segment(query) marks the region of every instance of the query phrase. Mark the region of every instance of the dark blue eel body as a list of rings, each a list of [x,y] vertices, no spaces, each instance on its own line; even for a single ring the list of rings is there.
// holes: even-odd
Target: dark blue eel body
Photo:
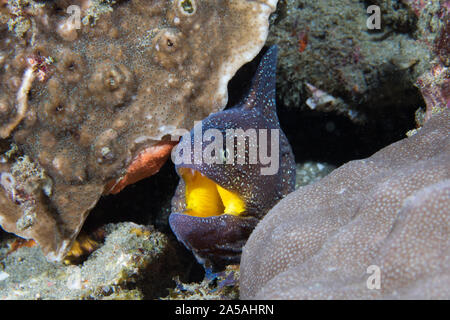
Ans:
[[[295,189],[295,159],[290,145],[280,126],[276,111],[275,91],[276,73],[277,47],[272,45],[266,52],[262,58],[252,82],[251,88],[246,98],[232,108],[212,114],[200,122],[202,133],[211,128],[217,129],[225,136],[227,129],[235,129],[240,128],[244,131],[251,129],[267,129],[268,133],[267,141],[271,141],[270,135],[271,129],[278,129],[279,135],[279,168],[275,174],[267,175],[261,175],[261,168],[268,166],[258,162],[252,165],[248,161],[240,165],[236,158],[233,164],[220,164],[194,163],[194,154],[190,160],[175,165],[177,172],[181,178],[180,168],[195,169],[220,186],[237,194],[244,200],[246,209],[245,213],[241,215],[222,214],[208,217],[198,217],[182,213],[186,210],[185,191],[185,182],[182,177],[172,200],[172,212],[169,218],[169,223],[178,240],[193,252],[198,261],[206,268],[221,269],[228,264],[234,264],[239,263],[243,246],[258,222],[279,200]],[[182,152],[179,146],[190,137],[192,147],[194,151],[194,127],[188,136],[183,136],[178,146],[173,150],[172,159],[176,153]],[[203,150],[207,147],[207,143],[203,142]],[[269,155],[271,150],[269,145]]]

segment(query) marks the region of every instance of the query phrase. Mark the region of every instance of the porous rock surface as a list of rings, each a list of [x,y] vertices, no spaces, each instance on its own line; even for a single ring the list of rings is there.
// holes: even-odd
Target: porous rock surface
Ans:
[[[450,111],[446,110],[433,116],[416,134],[388,146],[366,159],[349,162],[318,182],[298,189],[277,204],[256,227],[244,248],[241,263],[241,298],[272,299],[361,299],[404,298],[420,299],[450,299]],[[374,273],[379,271],[380,287],[375,286]]]
[[[262,47],[267,36],[269,14],[275,10],[276,0],[257,1],[155,0],[108,1],[60,0],[55,1],[9,0],[0,3],[0,225],[6,230],[22,237],[35,239],[49,259],[58,261],[63,258],[80,229],[89,211],[96,203],[111,181],[120,180],[130,163],[143,151],[155,145],[179,128],[191,128],[194,122],[224,107],[227,101],[227,83],[239,67],[253,58]],[[77,21],[77,9],[81,17]]]
[[[173,286],[172,278],[180,268],[180,262],[175,259],[176,251],[173,245],[165,235],[151,228],[128,222],[127,223],[109,224],[105,226],[105,242],[81,265],[65,265],[58,263],[48,262],[38,247],[27,248],[23,247],[2,257],[2,249],[0,245],[0,300],[34,299],[131,299],[156,298],[167,293],[167,288]]]

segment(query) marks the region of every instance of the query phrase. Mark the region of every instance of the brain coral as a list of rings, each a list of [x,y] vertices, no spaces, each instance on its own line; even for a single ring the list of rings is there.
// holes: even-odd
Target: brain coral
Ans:
[[[241,298],[279,299],[426,298],[450,299],[450,109],[431,118],[415,135],[397,142],[379,151],[369,158],[347,163],[317,183],[300,188],[278,203],[257,226],[244,248],[241,263]],[[380,288],[373,287],[379,274]]]
[[[223,108],[227,101],[227,83],[239,67],[252,59],[262,47],[267,36],[269,14],[275,10],[276,0],[255,1],[183,0],[162,1],[152,0],[113,1],[57,0],[53,1],[9,0],[0,2],[0,224],[5,230],[37,241],[50,260],[61,260],[79,231],[88,213],[102,194],[110,192],[111,182],[121,181],[131,164],[146,158],[141,153],[155,147],[177,128],[191,128],[195,121]]]

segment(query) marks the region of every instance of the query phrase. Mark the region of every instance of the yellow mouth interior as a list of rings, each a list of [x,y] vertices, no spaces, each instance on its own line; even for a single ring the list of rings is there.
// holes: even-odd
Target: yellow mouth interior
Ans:
[[[210,179],[200,173],[200,172],[186,168],[180,168],[179,171],[186,185],[185,191],[186,207],[186,211],[183,213],[193,216],[204,217],[215,216],[223,214],[240,215],[245,212],[245,204],[239,195],[220,186]]]

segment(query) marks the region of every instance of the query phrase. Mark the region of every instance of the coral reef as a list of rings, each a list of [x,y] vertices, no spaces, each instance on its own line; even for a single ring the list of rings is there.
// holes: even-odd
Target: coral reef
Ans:
[[[297,107],[303,110],[310,108],[321,111],[332,111],[343,114],[357,123],[380,117],[380,110],[388,108],[390,113],[403,112],[405,107],[421,104],[421,97],[414,85],[416,81],[429,67],[431,53],[429,48],[422,39],[426,31],[425,18],[418,18],[408,6],[398,1],[377,0],[373,1],[347,0],[342,1],[324,0],[313,1],[295,0],[280,1],[270,29],[268,44],[277,44],[280,48],[280,56],[278,68],[278,96],[283,105],[290,107]],[[381,12],[381,30],[368,30],[367,21],[370,15],[366,12],[369,5],[379,5]],[[428,1],[429,5],[436,7],[435,1]]]
[[[175,251],[166,236],[152,229],[131,223],[107,224],[105,230],[106,234],[105,243],[90,256],[81,266],[68,266],[48,262],[38,247],[23,247],[12,252],[2,259],[0,267],[0,299],[132,299],[155,298],[168,293],[166,289],[173,286],[172,278],[175,274],[176,266]]]
[[[272,299],[323,299],[437,298],[450,299],[450,232],[449,225],[450,189],[450,110],[446,109],[431,117],[417,133],[382,149],[369,158],[349,162],[318,182],[298,189],[277,204],[256,227],[243,250],[241,265],[241,298]],[[376,271],[380,277],[378,284],[374,278]]]
[[[227,101],[227,83],[239,67],[253,58],[262,47],[267,36],[269,14],[275,10],[276,0],[256,1],[156,0],[108,1],[60,0],[53,1],[9,0],[0,2],[0,134],[1,154],[0,223],[5,230],[37,241],[49,260],[61,261],[81,228],[88,213],[104,193],[120,191],[125,185],[157,172],[167,157],[173,144],[168,137],[177,128],[191,128],[195,121],[223,108]],[[25,159],[33,169],[27,173],[24,181],[14,175],[13,166]],[[17,153],[7,155],[13,144],[17,146]],[[151,148],[162,143],[166,148]]]
[[[169,295],[162,299],[173,300],[237,300],[239,297],[239,265],[228,265],[225,270],[219,273],[205,276],[204,280],[199,283],[184,283],[179,280],[177,276],[175,279],[176,285],[175,289],[170,289]]]
[[[0,299],[247,299],[450,298],[449,166],[450,0],[314,0],[226,0],[0,0]],[[179,179],[171,162],[165,162],[176,142],[169,138],[181,128],[191,129],[195,120],[211,119],[210,114],[242,102],[259,59],[253,59],[268,38],[268,45],[278,44],[277,90],[278,118],[297,160],[295,190],[272,208],[271,196],[258,195],[250,205],[258,217],[270,211],[259,223],[244,249],[241,267],[229,264],[223,272],[214,273],[198,264],[192,254],[178,242],[169,227],[169,214],[186,210],[182,178],[171,206],[171,198]],[[237,257],[254,224],[234,229],[240,216],[226,214],[203,218],[181,214],[177,224],[185,228],[180,231],[193,234],[194,247],[231,243],[225,232],[238,234],[233,258]],[[241,181],[273,193],[279,182],[262,184],[249,175],[213,168],[213,189],[218,192],[225,212],[238,213],[253,190],[236,187],[235,194],[226,189]],[[381,30],[367,29],[368,7],[375,4],[381,8]],[[213,236],[199,236],[200,231],[212,231]],[[161,170],[153,179],[136,182]],[[407,130],[408,138],[381,149],[402,138]],[[238,122],[249,120],[236,113]],[[289,185],[293,190],[293,171]]]
[[[435,109],[450,108],[450,43],[449,39],[450,33],[450,6],[448,1],[441,1],[433,4],[425,5],[415,1],[407,1],[419,17],[423,17],[423,28],[426,32],[424,38],[426,43],[434,53],[434,60],[431,62],[432,66],[428,72],[424,74],[418,79],[417,84],[423,96],[426,103],[426,109],[425,120],[429,119]]]
[[[194,260],[176,244],[151,228],[146,228],[130,223],[115,223],[100,228],[103,237],[107,237],[105,243],[99,243],[100,249],[85,261],[76,266],[69,266],[47,262],[42,253],[32,241],[26,241],[0,231],[0,298],[25,299],[136,299],[154,298],[173,300],[198,299],[229,300],[239,299],[239,265],[229,265],[223,272],[206,275],[203,279],[196,282],[187,282],[186,275],[191,271],[189,266]],[[127,219],[153,224],[159,228],[166,229],[168,216],[161,212],[164,221],[145,221],[145,212],[165,211],[165,205],[153,203],[157,200],[161,200],[162,194],[167,193],[168,213],[170,213],[170,196],[167,191],[161,190],[161,186],[171,173],[175,175],[170,163],[166,163],[165,168],[153,178],[142,181],[129,190],[122,192],[116,196],[111,196],[101,200],[87,220],[87,228],[97,225],[92,220],[98,221],[99,224],[112,219],[111,212],[115,210],[127,212]],[[113,254],[121,255],[130,253],[140,261],[149,260],[146,256],[155,254],[153,250],[142,252],[138,248],[147,247],[155,235],[164,246],[176,246],[176,253],[171,249],[164,251],[162,258],[164,271],[159,271],[157,279],[146,280],[147,273],[152,274],[160,264],[149,263],[146,270],[143,264],[137,264],[137,273],[125,273],[138,280],[134,283],[128,276],[119,276],[119,265],[112,265],[113,261],[106,261],[116,272],[100,281],[95,272],[103,272],[93,267],[88,270],[84,265],[99,266]],[[297,167],[297,176],[301,178],[302,183],[318,179],[327,171],[328,166],[324,164],[309,163]],[[82,290],[71,291],[63,285],[70,279],[71,283],[82,276],[85,286]],[[166,284],[158,286],[169,288],[168,292],[163,290],[155,292],[152,288],[160,281]],[[173,184],[170,189],[176,188],[175,176]],[[157,189],[149,197],[149,191],[153,189]],[[111,285],[119,279],[120,285]],[[126,205],[132,198],[133,204]],[[22,295],[18,294],[20,290],[25,290]],[[22,288],[17,284],[23,282]],[[135,199],[142,196],[143,200]],[[158,215],[152,215],[153,220]],[[145,289],[149,284],[151,289]],[[143,185],[150,185],[146,189]],[[152,232],[149,237],[147,232]],[[128,199],[123,199],[128,195]],[[185,257],[180,257],[183,253]]]

